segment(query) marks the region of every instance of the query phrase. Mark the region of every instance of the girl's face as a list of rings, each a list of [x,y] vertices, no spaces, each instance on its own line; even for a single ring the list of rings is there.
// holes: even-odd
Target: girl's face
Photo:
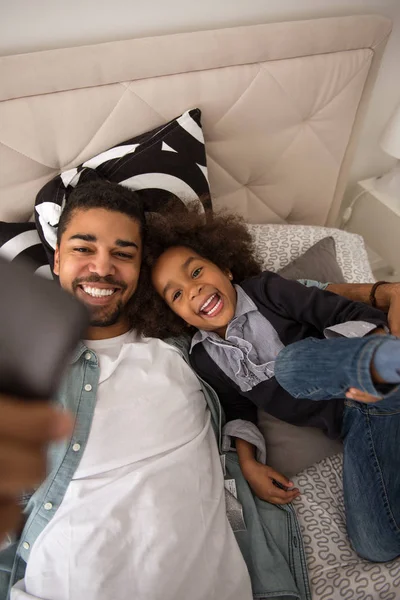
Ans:
[[[154,287],[171,309],[190,325],[200,329],[217,332],[221,337],[225,337],[226,327],[235,314],[236,304],[236,292],[231,282],[232,276],[230,272],[224,273],[214,264],[187,247],[171,247],[160,256],[155,265],[152,272],[152,279]]]

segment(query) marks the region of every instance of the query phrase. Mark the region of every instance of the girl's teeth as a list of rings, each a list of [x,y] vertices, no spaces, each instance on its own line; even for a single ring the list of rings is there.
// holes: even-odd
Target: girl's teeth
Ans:
[[[221,299],[219,299],[216,305],[207,313],[205,313],[209,316],[213,314],[214,314],[215,311],[219,308],[221,303]]]
[[[204,312],[207,307],[212,301],[215,298],[216,294],[213,294],[204,304],[201,308],[200,310]]]
[[[111,289],[104,289],[91,287],[87,286],[83,286],[83,290],[88,294],[94,297],[102,297],[109,296],[113,294],[115,290]]]

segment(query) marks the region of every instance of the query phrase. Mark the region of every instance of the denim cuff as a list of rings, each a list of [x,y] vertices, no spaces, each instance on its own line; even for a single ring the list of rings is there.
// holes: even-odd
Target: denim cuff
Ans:
[[[354,363],[351,368],[356,369],[357,377],[357,385],[352,387],[357,387],[363,391],[375,396],[388,397],[394,392],[395,392],[398,386],[391,387],[387,394],[382,394],[382,387],[374,383],[371,376],[371,365],[374,354],[379,346],[384,343],[389,339],[399,339],[394,336],[383,336],[378,335],[369,337],[359,351],[354,357]]]

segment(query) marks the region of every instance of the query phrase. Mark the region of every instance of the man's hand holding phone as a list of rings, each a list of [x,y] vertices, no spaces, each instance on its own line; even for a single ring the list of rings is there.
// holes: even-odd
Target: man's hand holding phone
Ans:
[[[0,394],[0,543],[4,536],[18,527],[21,516],[17,501],[20,495],[40,484],[46,476],[47,452],[48,443],[64,438],[71,434],[73,426],[70,416],[53,407],[49,402],[41,401],[30,401]]]
[[[22,265],[15,265],[0,258],[0,276],[2,283],[2,293],[0,297],[0,543],[6,533],[16,531],[20,518],[19,498],[22,494],[30,491],[45,479],[47,464],[47,448],[49,443],[66,437],[72,433],[73,425],[71,417],[57,410],[48,399],[54,397],[69,356],[86,330],[89,320],[87,309],[54,282],[35,276]]]

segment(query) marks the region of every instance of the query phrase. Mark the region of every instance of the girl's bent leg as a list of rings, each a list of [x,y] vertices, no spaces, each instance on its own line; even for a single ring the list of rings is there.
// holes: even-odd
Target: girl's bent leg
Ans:
[[[342,431],[344,442],[344,458],[343,475],[344,495],[347,529],[352,546],[360,556],[374,562],[385,562],[400,556],[400,402],[394,398],[388,398],[375,404],[367,405],[351,401],[346,401]]]
[[[275,376],[279,384],[289,392],[294,398],[306,398],[314,400],[326,400],[334,398],[343,398],[350,387],[354,387],[375,396],[383,397],[382,389],[374,384],[371,375],[371,363],[376,350],[389,340],[398,340],[392,336],[383,336],[379,335],[360,338],[347,338],[325,339],[308,338],[285,347],[278,355],[275,365]]]

